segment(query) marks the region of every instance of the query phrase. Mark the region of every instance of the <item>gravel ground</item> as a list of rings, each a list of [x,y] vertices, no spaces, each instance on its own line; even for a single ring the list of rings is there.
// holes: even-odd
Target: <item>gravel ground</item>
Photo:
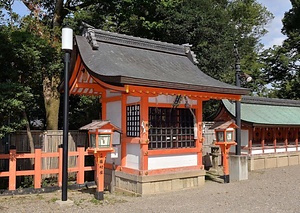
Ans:
[[[199,213],[204,212],[222,213],[231,212],[231,213],[268,212],[276,213],[283,212],[300,212],[300,165],[266,170],[262,170],[249,173],[249,179],[244,181],[236,182],[225,184],[212,181],[207,181],[203,187],[183,190],[174,192],[145,196],[141,197],[106,193],[104,201],[99,201],[94,199],[94,189],[76,190],[68,191],[68,198],[73,201],[73,205],[69,206],[63,205],[59,205],[56,201],[61,199],[61,192],[28,195],[0,196],[0,212],[10,213],[11,212],[23,213],[38,212],[48,213],[57,212],[99,212],[112,213],[116,212],[120,213],[141,212],[145,213],[152,212],[170,212],[174,213],[191,212],[195,212]]]

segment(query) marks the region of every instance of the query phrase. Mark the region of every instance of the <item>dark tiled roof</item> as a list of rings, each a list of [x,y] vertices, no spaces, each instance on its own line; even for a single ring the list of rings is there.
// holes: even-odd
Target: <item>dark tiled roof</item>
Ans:
[[[235,121],[231,120],[233,121],[219,121],[214,123],[209,129],[222,129],[224,130],[228,128],[238,128],[238,127],[235,123]]]
[[[178,45],[151,40],[104,31],[88,27],[84,32],[84,36],[76,36],[76,43],[83,61],[91,75],[92,75],[108,83],[119,85],[125,85],[123,84],[146,86],[207,92],[214,92],[232,94],[248,94],[248,90],[224,83],[212,78],[200,71],[196,65],[196,61],[193,53],[190,49],[188,45]]]
[[[111,121],[105,120],[94,120],[90,123],[85,125],[86,126],[80,127],[79,131],[80,130],[94,130],[99,129],[108,124],[109,124],[109,125],[112,129],[114,131],[119,131],[120,133],[121,129],[110,122]]]

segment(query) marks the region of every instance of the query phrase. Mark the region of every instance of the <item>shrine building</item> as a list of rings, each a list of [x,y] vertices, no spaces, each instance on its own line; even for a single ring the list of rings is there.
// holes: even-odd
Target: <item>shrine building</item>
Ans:
[[[299,145],[300,127],[300,101],[296,100],[292,100],[273,98],[242,96],[241,103],[241,121],[242,125],[241,130],[241,154],[248,155],[248,166],[250,171],[253,170],[278,167],[292,165],[300,164],[300,149]],[[222,100],[222,105],[218,114],[214,119],[216,121],[229,121],[235,118],[235,103],[230,100]]]
[[[121,134],[113,134],[113,144],[117,158],[113,158],[108,153],[105,166],[106,182],[110,182],[112,169],[114,168],[115,184],[116,189],[142,194],[149,194],[174,190],[190,187],[195,187],[203,185],[205,181],[205,171],[202,164],[202,146],[203,142],[202,131],[202,112],[203,102],[212,99],[226,99],[230,101],[240,100],[242,95],[248,94],[249,90],[224,83],[210,77],[199,70],[195,56],[188,44],[178,45],[136,37],[96,29],[86,24],[82,36],[74,36],[74,46],[71,56],[71,70],[69,85],[71,95],[88,95],[99,96],[102,104],[101,120],[108,120],[114,125],[121,129]]]

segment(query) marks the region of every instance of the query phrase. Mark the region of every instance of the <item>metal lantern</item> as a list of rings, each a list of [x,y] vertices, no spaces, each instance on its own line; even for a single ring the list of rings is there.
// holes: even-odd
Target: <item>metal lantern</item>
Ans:
[[[113,153],[114,150],[112,142],[112,136],[115,131],[121,133],[120,129],[114,125],[109,122],[111,121],[106,121],[96,120],[91,123],[84,126],[79,129],[82,130],[88,130],[89,141],[88,150],[89,151],[94,153],[95,165],[95,173],[97,188],[96,187],[95,198],[98,200],[104,200],[104,175],[105,161],[107,153]]]
[[[97,131],[89,131],[89,148],[95,149],[99,149],[108,148],[112,147],[112,132],[100,133],[102,132],[95,130]]]
[[[216,141],[215,145],[219,145],[221,149],[222,153],[223,161],[224,183],[228,183],[230,182],[229,173],[229,167],[228,160],[229,150],[231,146],[235,146],[237,144],[234,140],[234,132],[235,128],[239,128],[238,127],[235,123],[231,121],[226,121],[228,122],[217,122],[210,128],[215,130],[216,136]]]
[[[112,136],[114,131],[119,131],[120,129],[114,125],[109,122],[111,121],[107,121],[95,120],[95,121],[80,128],[80,130],[88,130],[89,140],[88,149],[90,150],[94,150],[96,153],[98,150],[102,150],[113,149],[112,142]]]

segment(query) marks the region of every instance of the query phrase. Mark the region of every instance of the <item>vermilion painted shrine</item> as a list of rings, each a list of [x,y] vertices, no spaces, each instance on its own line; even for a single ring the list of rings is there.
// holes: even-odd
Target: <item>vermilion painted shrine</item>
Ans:
[[[210,99],[219,99],[240,100],[242,95],[248,94],[248,90],[224,83],[210,77],[200,71],[196,65],[197,61],[189,45],[177,45],[103,31],[87,25],[82,36],[75,36],[75,47],[72,53],[72,73],[69,82],[70,94],[91,95],[101,95],[102,111],[102,120],[109,120],[122,130],[121,138],[114,137],[113,141],[114,147],[119,151],[117,159],[111,159],[109,154],[106,159],[106,172],[108,180],[111,166],[114,162],[116,166],[115,176],[117,189],[135,192],[141,194],[146,194],[202,185],[204,181],[205,172],[202,165],[202,103]]]

